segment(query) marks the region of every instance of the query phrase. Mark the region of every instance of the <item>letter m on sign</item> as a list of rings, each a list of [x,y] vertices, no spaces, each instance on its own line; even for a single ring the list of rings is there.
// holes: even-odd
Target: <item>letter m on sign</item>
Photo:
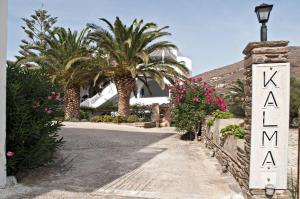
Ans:
[[[269,137],[269,136],[266,131],[263,131],[262,136],[262,146],[266,146],[265,145],[266,138],[268,141],[271,141],[274,137],[275,141],[275,146],[277,146],[278,142],[278,131],[274,131],[274,134],[273,132],[272,136]]]

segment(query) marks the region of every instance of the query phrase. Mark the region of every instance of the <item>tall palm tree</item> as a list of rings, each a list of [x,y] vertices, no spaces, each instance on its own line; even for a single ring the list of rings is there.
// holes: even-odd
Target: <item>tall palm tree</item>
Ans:
[[[124,25],[121,20],[117,17],[113,25],[107,20],[102,18],[101,21],[105,22],[108,27],[108,29],[103,28],[94,24],[87,24],[93,31],[89,34],[89,38],[97,44],[97,56],[108,60],[108,64],[102,67],[101,73],[103,72],[112,79],[116,86],[118,94],[118,115],[127,115],[129,111],[129,102],[131,94],[135,87],[136,79],[140,79],[147,87],[147,79],[154,79],[164,90],[166,78],[172,84],[176,78],[180,78],[188,73],[188,69],[183,65],[179,63],[175,60],[167,57],[163,60],[159,57],[150,55],[154,52],[165,49],[176,48],[176,46],[170,42],[161,40],[156,41],[162,37],[170,35],[170,33],[165,31],[168,27],[167,26],[160,28],[153,22],[143,24],[143,20],[138,21],[136,20],[129,26]]]
[[[93,67],[92,56],[93,49],[92,51],[90,44],[90,40],[87,39],[87,35],[90,30],[87,27],[79,32],[68,29],[58,28],[45,38],[46,48],[41,48],[37,46],[32,47],[32,49],[42,52],[40,56],[30,56],[22,60],[22,63],[27,62],[44,63],[47,67],[47,71],[51,79],[61,84],[64,88],[65,115],[64,116],[65,120],[78,119],[80,118],[80,87],[95,76],[95,67]]]

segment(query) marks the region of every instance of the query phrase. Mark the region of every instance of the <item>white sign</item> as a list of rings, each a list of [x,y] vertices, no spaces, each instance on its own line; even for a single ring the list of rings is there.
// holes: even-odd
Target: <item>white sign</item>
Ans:
[[[5,129],[6,123],[6,69],[6,45],[7,23],[7,0],[0,0],[0,97],[1,95],[0,104],[0,188],[4,187],[6,183],[6,164],[5,145],[5,141],[6,133]]]
[[[250,168],[250,180],[249,185],[250,189],[264,189],[267,184],[273,185],[276,189],[287,189],[288,138],[289,130],[289,113],[290,79],[290,63],[275,63],[273,64],[252,64],[252,110],[251,143]]]

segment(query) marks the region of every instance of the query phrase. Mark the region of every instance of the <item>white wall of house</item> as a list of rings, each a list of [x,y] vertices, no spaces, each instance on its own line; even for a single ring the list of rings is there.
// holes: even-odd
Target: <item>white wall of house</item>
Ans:
[[[130,103],[132,105],[137,104],[150,105],[154,103],[162,104],[169,103],[170,95],[168,91],[163,91],[159,86],[159,85],[151,80],[148,81],[149,86],[151,89],[153,95],[150,95],[143,82],[139,80],[138,79],[136,83],[137,87],[137,97],[135,97],[133,93],[131,94]],[[101,94],[97,94],[94,96],[90,96],[90,98],[82,102],[81,105],[83,107],[87,107],[96,108],[100,106],[105,103],[105,102],[114,98],[117,96],[117,92],[115,88],[115,85],[112,83],[103,90]],[[192,67],[192,62],[189,58],[181,56],[178,55],[178,50],[176,49],[171,49],[171,53],[175,56],[178,62],[182,62],[190,71],[189,77],[191,75]],[[83,90],[81,92],[81,96],[85,94],[87,92]],[[170,84],[170,82],[166,79],[164,79],[166,84]],[[161,56],[163,60],[164,58],[164,51],[162,51],[162,55]],[[177,72],[181,72],[180,70],[176,68]],[[142,90],[143,88],[143,92],[141,92]]]
[[[4,187],[6,183],[6,158],[5,151],[6,129],[6,51],[7,23],[7,0],[1,0],[0,3],[0,97],[1,95],[0,104],[0,188]]]

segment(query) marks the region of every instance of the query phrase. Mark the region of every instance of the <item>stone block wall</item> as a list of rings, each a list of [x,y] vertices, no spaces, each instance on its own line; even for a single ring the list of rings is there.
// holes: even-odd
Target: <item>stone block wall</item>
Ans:
[[[243,165],[246,159],[246,154],[244,150],[244,145],[245,139],[238,139],[233,136],[226,138],[229,143],[222,145],[220,139],[220,130],[226,126],[230,124],[235,124],[243,126],[244,121],[241,119],[233,118],[231,119],[216,119],[213,126],[209,127],[206,125],[204,126],[202,134],[207,147],[215,152],[215,156],[218,160],[222,166],[222,171],[225,172],[229,171],[233,176],[239,184],[243,191],[243,192],[248,193],[248,172]]]

